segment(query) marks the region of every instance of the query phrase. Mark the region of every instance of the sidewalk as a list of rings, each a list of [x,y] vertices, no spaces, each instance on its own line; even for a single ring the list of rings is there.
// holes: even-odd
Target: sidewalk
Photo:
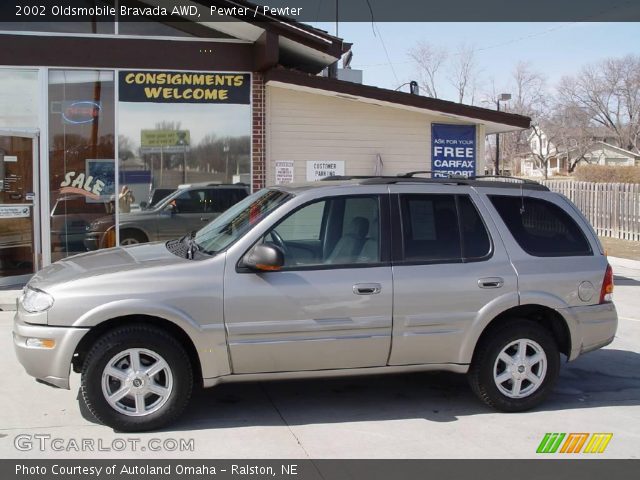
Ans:
[[[611,257],[640,261],[640,242],[619,239],[606,237],[599,237],[607,255]]]

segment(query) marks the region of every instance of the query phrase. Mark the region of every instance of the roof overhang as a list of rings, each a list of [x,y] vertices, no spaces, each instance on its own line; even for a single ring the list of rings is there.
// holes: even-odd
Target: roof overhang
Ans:
[[[232,19],[216,22],[208,21],[199,23],[236,38],[251,42],[255,42],[266,32],[277,35],[280,52],[280,63],[286,66],[293,67],[312,73],[318,73],[328,66],[338,61],[344,53],[350,50],[352,44],[344,42],[341,38],[333,36],[323,31],[285,17],[257,13],[250,23],[245,17],[238,16]],[[205,6],[242,7],[253,10],[256,5],[244,0],[194,0],[194,2]],[[144,0],[158,2],[163,0]]]
[[[527,129],[532,125],[529,117],[503,112],[422,96],[365,85],[301,73],[283,69],[272,69],[265,74],[265,81],[267,85],[341,98],[366,103],[413,111],[421,113],[433,115],[458,122],[481,124],[485,125],[485,134],[499,133]]]

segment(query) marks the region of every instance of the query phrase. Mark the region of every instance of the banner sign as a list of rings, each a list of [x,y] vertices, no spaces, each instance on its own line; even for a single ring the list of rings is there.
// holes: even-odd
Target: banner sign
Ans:
[[[470,125],[432,124],[432,139],[431,154],[432,162],[431,169],[433,178],[445,178],[451,175],[465,176],[466,177],[476,175],[476,126]]]
[[[222,73],[174,72],[121,71],[119,75],[119,100],[125,102],[182,103],[213,103],[236,104],[250,104],[250,74]]]
[[[141,130],[141,147],[158,147],[181,146],[190,145],[190,130]]]
[[[306,177],[307,181],[314,181],[321,180],[327,177],[334,176],[341,176],[345,174],[345,161],[307,161],[307,168]]]

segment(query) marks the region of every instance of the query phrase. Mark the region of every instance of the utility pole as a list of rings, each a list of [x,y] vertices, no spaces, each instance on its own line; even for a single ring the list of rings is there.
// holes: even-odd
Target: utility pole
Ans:
[[[500,135],[497,131],[496,136],[496,158],[495,167],[496,171],[495,174],[500,176]],[[497,111],[500,112],[500,101],[507,101],[511,99],[511,94],[507,93],[501,93],[497,99],[496,102]]]

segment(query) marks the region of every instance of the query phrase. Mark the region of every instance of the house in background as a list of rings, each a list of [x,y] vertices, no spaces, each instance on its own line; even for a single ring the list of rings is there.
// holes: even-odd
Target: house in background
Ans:
[[[529,177],[544,177],[544,168],[536,158],[541,156],[548,159],[547,173],[549,177],[556,175],[570,175],[569,168],[577,159],[579,155],[582,159],[580,164],[588,164],[614,166],[640,166],[640,154],[616,146],[605,141],[596,139],[585,149],[574,148],[567,152],[557,148],[547,137],[544,132],[533,130],[529,137],[530,147],[530,152],[520,157],[520,174]]]
[[[586,163],[593,164],[615,166],[633,166],[640,165],[640,153],[635,153],[602,141],[596,141],[587,151],[584,156],[584,160]]]

